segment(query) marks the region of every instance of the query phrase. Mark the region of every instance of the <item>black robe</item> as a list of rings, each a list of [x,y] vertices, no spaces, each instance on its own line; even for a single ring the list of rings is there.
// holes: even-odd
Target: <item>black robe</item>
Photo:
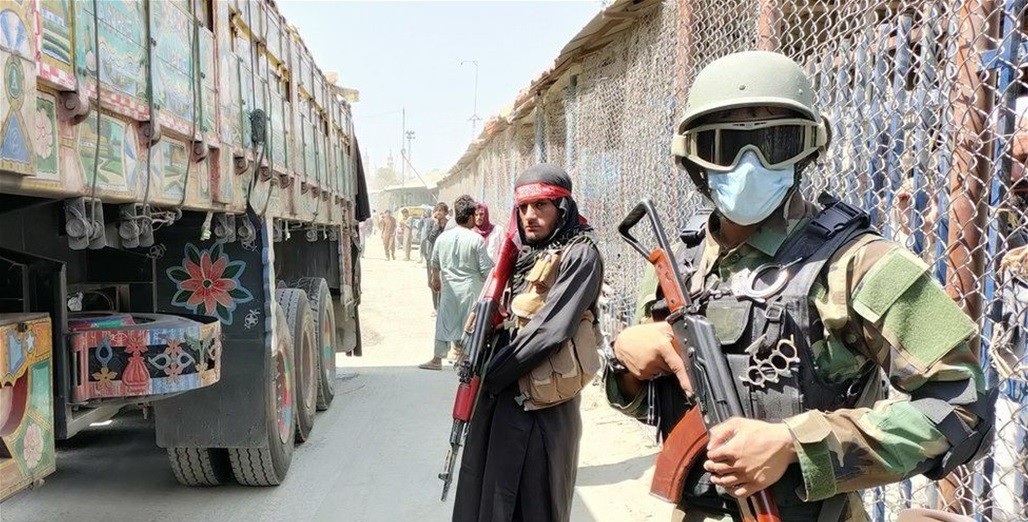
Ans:
[[[596,247],[587,242],[576,242],[563,252],[557,278],[547,297],[546,303],[536,316],[508,342],[506,333],[499,336],[497,349],[485,372],[484,388],[469,427],[458,479],[453,517],[453,522],[563,522],[569,520],[577,470],[579,442],[581,435],[580,397],[547,409],[526,411],[513,400],[519,393],[518,378],[538,365],[563,342],[572,337],[585,311],[596,306],[602,283],[602,262]]]

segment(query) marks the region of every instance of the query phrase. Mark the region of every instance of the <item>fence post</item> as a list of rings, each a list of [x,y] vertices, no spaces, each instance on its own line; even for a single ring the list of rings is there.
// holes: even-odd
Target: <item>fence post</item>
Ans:
[[[923,255],[928,250],[931,239],[925,232],[925,227],[934,225],[940,220],[937,190],[932,190],[930,195],[926,190],[934,177],[929,175],[930,161],[936,147],[942,146],[936,138],[942,123],[937,114],[941,105],[938,95],[933,98],[930,89],[938,87],[939,65],[936,55],[941,14],[939,6],[932,6],[924,17],[921,26],[922,36],[918,61],[920,65],[919,80],[913,95],[913,104],[919,114],[915,126],[913,144],[916,158],[913,163],[914,211],[911,217],[911,226],[914,238],[913,245],[916,254]],[[926,222],[924,215],[931,208],[936,208],[935,220]],[[935,199],[936,203],[929,203],[929,196]],[[941,242],[935,239],[936,244]]]
[[[955,61],[957,77],[951,98],[953,102],[953,120],[958,124],[954,129],[954,159],[950,177],[950,197],[947,272],[946,288],[948,293],[973,320],[981,319],[981,300],[975,289],[977,276],[983,272],[984,252],[981,248],[985,217],[983,209],[986,194],[985,188],[989,175],[988,164],[981,159],[990,156],[983,134],[986,129],[986,117],[991,106],[989,93],[979,74],[981,65],[975,39],[987,31],[988,0],[984,0],[976,5],[961,3],[957,20],[957,40]]]
[[[892,98],[894,102],[889,124],[889,138],[892,142],[885,150],[885,166],[886,174],[884,196],[884,207],[889,215],[894,207],[893,195],[901,189],[907,174],[900,160],[904,153],[906,136],[903,118],[907,108],[907,94],[906,83],[911,67],[912,48],[910,38],[914,18],[909,11],[898,16],[894,41],[894,68],[892,74]],[[903,222],[908,216],[900,215],[898,222],[890,224],[902,231]]]
[[[688,91],[688,87],[692,79],[692,70],[694,65],[695,43],[695,38],[693,34],[693,27],[695,15],[693,4],[695,0],[679,0],[678,23],[676,29],[675,78],[675,85],[674,92],[679,106],[684,107]],[[675,124],[680,114],[676,114]]]
[[[976,3],[960,3],[957,15],[955,64],[957,77],[951,97],[953,101],[954,141],[954,158],[949,190],[950,196],[946,291],[974,321],[980,323],[982,316],[982,300],[975,284],[984,273],[983,231],[986,226],[986,188],[990,174],[987,158],[991,157],[984,134],[987,130],[986,116],[991,109],[991,96],[980,74],[982,67],[980,55],[985,39],[979,37],[986,35],[989,29],[989,15],[993,4],[991,0],[982,0]],[[967,499],[958,496],[964,473],[959,469],[940,481],[940,492],[947,510],[968,514],[970,510]],[[979,346],[972,346],[972,352]]]
[[[541,163],[546,162],[547,156],[546,146],[544,93],[536,93],[536,98],[534,123],[535,141],[535,158],[537,163]]]
[[[873,64],[869,89],[869,98],[870,109],[867,121],[869,126],[866,144],[869,156],[867,165],[868,183],[865,195],[865,207],[869,213],[872,223],[879,223],[882,227],[881,231],[885,237],[892,237],[892,225],[882,196],[885,191],[885,162],[890,138],[885,121],[886,108],[883,101],[890,85],[888,56],[887,51],[883,48],[888,40],[891,29],[888,23],[884,22],[874,27],[875,38],[869,47],[869,58]]]
[[[565,157],[563,158],[565,165],[565,169],[570,173],[577,172],[577,150],[576,146],[577,124],[577,113],[578,109],[577,98],[578,75],[574,73],[571,77],[568,85],[564,90],[565,148]]]
[[[780,29],[782,18],[782,12],[779,5],[781,0],[760,0],[760,6],[758,18],[758,33],[757,46],[758,50],[774,51],[778,50],[780,45]]]
[[[994,139],[989,207],[998,211],[1004,203],[1012,169],[1012,138],[1016,128],[1016,107],[1018,70],[1021,42],[1020,21],[1026,0],[1004,0],[997,29],[1000,47],[986,59],[985,68],[996,70],[995,88],[1000,104],[993,131]],[[987,320],[983,323],[982,336],[984,342],[980,356],[985,372],[987,386],[996,386],[998,378],[990,357],[991,342],[994,322],[1001,320],[1002,309],[1001,304],[995,300],[996,282],[996,270],[1000,256],[1006,249],[1006,240],[1009,230],[999,219],[989,219],[988,250],[990,264],[985,275],[985,299],[989,307]],[[986,457],[982,466],[982,476],[976,480],[976,494],[983,498],[985,505],[979,510],[987,519],[992,520],[993,503],[991,494],[995,470],[994,457],[990,454]]]

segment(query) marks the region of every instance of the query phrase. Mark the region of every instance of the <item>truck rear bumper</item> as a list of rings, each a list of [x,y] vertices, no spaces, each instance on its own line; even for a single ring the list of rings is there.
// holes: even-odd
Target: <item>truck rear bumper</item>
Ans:
[[[131,397],[143,400],[163,395],[188,391],[209,386],[219,381],[221,373],[221,323],[215,318],[200,316],[184,316],[164,314],[133,314],[96,315],[69,319],[69,344],[73,359],[73,402],[86,403],[94,400]]]

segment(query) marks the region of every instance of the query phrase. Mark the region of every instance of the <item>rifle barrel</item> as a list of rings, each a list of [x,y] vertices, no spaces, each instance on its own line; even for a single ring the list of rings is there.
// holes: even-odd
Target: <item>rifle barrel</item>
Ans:
[[[452,444],[450,449],[447,454],[444,466],[444,471],[437,476],[444,482],[441,497],[441,501],[445,501],[452,481],[453,471],[456,459],[456,456],[459,451],[460,442]]]

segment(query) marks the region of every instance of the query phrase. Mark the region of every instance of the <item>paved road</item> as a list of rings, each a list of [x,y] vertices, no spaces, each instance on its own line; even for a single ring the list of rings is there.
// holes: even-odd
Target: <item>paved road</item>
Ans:
[[[452,503],[439,502],[440,482],[436,477],[445,454],[454,381],[453,371],[431,372],[414,368],[430,356],[433,325],[424,269],[414,262],[384,261],[377,236],[363,265],[366,293],[361,312],[365,357],[338,357],[337,397],[329,410],[318,414],[311,439],[296,449],[286,482],[275,488],[250,488],[233,485],[207,489],[182,487],[174,480],[163,450],[154,445],[153,424],[138,412],[125,413],[106,426],[91,428],[59,446],[57,470],[42,487],[19,494],[0,506],[2,522],[222,521],[226,522],[303,521],[380,522],[449,520]],[[598,387],[591,387],[583,402],[585,430],[573,518],[574,522],[667,520],[669,508],[646,495],[654,452],[651,434],[604,406]]]

